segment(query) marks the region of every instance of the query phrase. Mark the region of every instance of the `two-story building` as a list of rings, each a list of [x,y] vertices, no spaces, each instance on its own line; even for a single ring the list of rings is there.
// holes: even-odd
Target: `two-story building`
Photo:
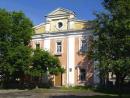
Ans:
[[[90,46],[90,41],[92,38],[92,29],[90,25],[91,25],[88,21],[80,20],[79,21],[76,17],[76,15],[74,12],[67,9],[62,8],[58,8],[47,15],[46,18],[45,22],[38,25],[34,26],[35,32],[34,36],[32,37],[32,41],[31,43],[33,48],[40,47],[41,49],[45,49],[47,51],[51,52],[51,53],[59,58],[62,65],[61,66],[66,70],[65,73],[61,74],[57,76],[54,76],[54,84],[55,86],[68,85],[75,86],[73,85],[78,85],[91,84],[95,83],[96,78],[94,75],[94,70],[93,61],[85,55],[88,49]]]

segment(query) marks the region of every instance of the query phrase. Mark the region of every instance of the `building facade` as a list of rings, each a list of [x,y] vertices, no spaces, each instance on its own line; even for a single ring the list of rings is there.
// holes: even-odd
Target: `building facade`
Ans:
[[[94,69],[93,62],[90,58],[86,56],[86,52],[87,52],[91,42],[93,36],[92,35],[92,29],[89,22],[88,21],[78,20],[74,12],[67,9],[62,8],[58,8],[47,15],[45,23],[42,23],[38,25],[34,26],[35,33],[33,37],[31,42],[32,48],[40,47],[40,48],[50,52],[54,55],[58,57],[60,59],[61,65],[65,70],[65,73],[55,76],[54,77],[54,85],[57,86],[65,85],[68,86],[81,85],[90,84],[94,84],[96,80],[97,81],[94,73],[95,73]]]

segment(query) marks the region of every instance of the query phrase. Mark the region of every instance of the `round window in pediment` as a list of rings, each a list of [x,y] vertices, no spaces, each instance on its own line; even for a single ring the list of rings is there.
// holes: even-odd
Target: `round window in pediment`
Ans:
[[[63,24],[62,22],[58,22],[58,28],[62,28]]]

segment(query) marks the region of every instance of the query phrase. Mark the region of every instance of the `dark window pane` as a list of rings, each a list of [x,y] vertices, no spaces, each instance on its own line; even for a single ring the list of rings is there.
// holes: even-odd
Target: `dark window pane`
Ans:
[[[36,44],[36,48],[40,48],[40,44]]]
[[[82,81],[86,80],[86,70],[84,69],[80,69],[80,80]]]
[[[58,28],[61,28],[63,25],[63,23],[61,22],[58,23]]]

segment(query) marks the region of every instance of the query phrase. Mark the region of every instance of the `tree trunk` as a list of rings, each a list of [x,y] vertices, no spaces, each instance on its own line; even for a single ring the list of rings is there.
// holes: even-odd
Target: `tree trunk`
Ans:
[[[102,72],[100,74],[100,84],[101,86],[105,86],[105,78]]]
[[[101,86],[106,87],[108,83],[108,79],[109,81],[108,76],[108,72],[107,74],[105,70],[101,72],[100,75],[100,82]]]

